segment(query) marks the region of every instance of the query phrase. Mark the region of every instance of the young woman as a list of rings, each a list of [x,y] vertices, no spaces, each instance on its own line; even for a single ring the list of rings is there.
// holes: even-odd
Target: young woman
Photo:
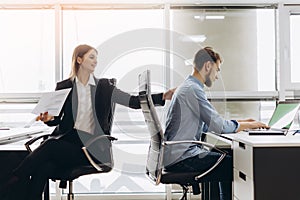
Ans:
[[[56,127],[50,138],[27,156],[13,173],[7,184],[0,189],[0,200],[7,198],[33,200],[41,200],[44,186],[48,178],[55,174],[60,170],[66,170],[78,165],[84,165],[88,162],[81,149],[85,142],[102,134],[110,134],[112,108],[112,104],[117,103],[131,108],[138,109],[140,105],[138,96],[133,96],[118,89],[112,83],[110,79],[98,79],[94,77],[93,73],[97,64],[97,49],[85,44],[77,46],[74,50],[72,60],[72,70],[69,78],[57,83],[56,90],[72,88],[65,102],[62,110],[59,116],[52,116],[47,113],[43,113],[36,118],[51,126],[56,126]],[[152,95],[154,103],[158,105],[164,105],[164,99],[171,99],[174,89],[164,93]],[[103,163],[107,161],[108,149],[111,142],[107,141],[102,143],[98,150],[100,157],[94,156]],[[18,194],[18,190],[24,189],[27,188],[27,192]],[[22,195],[19,197],[15,196]]]

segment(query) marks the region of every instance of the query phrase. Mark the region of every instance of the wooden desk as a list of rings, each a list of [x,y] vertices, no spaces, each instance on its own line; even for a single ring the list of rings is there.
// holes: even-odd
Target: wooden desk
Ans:
[[[299,157],[300,153],[300,135],[274,136],[250,136],[244,132],[243,133],[231,134],[224,134],[221,138],[226,138],[232,142],[233,155],[234,175],[233,192],[235,200],[293,200],[300,199],[300,192],[299,188],[300,182],[300,161]]]

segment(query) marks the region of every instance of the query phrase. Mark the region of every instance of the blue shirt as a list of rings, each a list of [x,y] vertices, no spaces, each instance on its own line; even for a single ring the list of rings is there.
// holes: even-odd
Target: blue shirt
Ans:
[[[199,141],[203,132],[228,133],[236,132],[240,125],[234,120],[227,120],[220,116],[213,106],[208,100],[204,90],[204,85],[197,79],[193,76],[190,75],[176,90],[172,98],[170,106],[167,114],[166,127],[164,138],[167,141],[194,140]],[[204,157],[206,151],[197,145],[188,143],[183,144],[169,145],[165,147],[164,154],[164,166],[167,166],[176,163],[190,157],[192,157],[202,153]]]

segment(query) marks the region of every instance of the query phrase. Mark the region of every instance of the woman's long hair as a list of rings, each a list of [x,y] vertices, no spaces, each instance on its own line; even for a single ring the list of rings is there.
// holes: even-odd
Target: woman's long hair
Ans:
[[[78,56],[79,57],[83,59],[84,55],[88,52],[93,49],[94,50],[97,52],[97,51],[94,47],[84,44],[83,44],[76,47],[73,52],[72,61],[72,66],[70,76],[71,79],[73,79],[77,76],[79,69],[80,65],[77,61]]]

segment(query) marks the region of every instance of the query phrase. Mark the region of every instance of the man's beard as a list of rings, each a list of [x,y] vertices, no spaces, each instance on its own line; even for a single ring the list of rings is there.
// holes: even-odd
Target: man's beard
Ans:
[[[205,77],[205,84],[207,87],[211,87],[213,82],[212,81],[210,77],[210,76],[212,72],[212,70],[210,70],[209,75],[208,73]]]

